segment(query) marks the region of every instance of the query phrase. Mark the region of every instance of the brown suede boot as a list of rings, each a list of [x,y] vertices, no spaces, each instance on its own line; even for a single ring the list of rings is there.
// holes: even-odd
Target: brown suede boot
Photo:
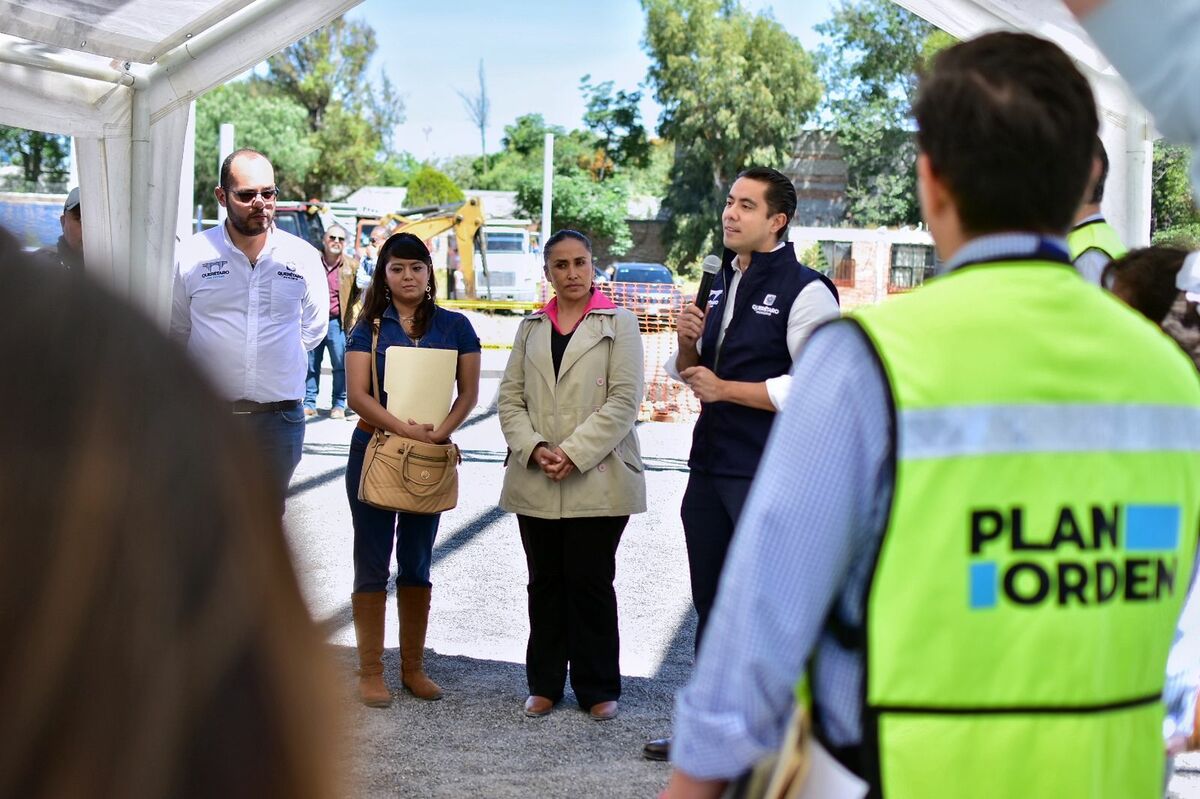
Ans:
[[[360,666],[358,684],[360,700],[365,705],[371,707],[389,707],[393,701],[383,678],[382,654],[384,647],[386,592],[352,593],[352,607]]]
[[[402,684],[416,697],[425,700],[437,700],[442,698],[442,689],[426,675],[423,669],[423,656],[432,588],[415,586],[397,586],[397,601],[400,619],[400,643]]]

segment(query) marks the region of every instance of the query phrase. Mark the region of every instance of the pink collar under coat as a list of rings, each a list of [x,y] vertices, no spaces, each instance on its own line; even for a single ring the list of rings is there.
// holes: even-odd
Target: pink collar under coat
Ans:
[[[560,334],[565,335],[573,332],[588,314],[595,310],[611,310],[617,307],[605,293],[593,287],[590,299],[579,321],[570,331],[564,331],[558,323],[558,310],[557,297],[553,297],[547,304],[537,312],[545,314]]]

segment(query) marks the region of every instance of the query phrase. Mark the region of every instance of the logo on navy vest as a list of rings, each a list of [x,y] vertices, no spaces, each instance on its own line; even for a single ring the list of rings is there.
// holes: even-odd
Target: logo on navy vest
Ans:
[[[987,610],[1003,604],[1021,607],[1057,606],[1095,606],[1118,602],[1134,603],[1155,601],[1174,594],[1178,575],[1181,511],[1177,505],[1124,505],[1075,507],[1061,506],[1048,526],[1029,524],[1025,507],[973,509],[970,513],[969,530],[968,603],[971,610]]]
[[[229,270],[224,268],[228,262],[227,260],[217,260],[203,263],[199,265],[200,275],[200,280],[217,280],[225,278],[230,274]]]
[[[712,307],[718,304],[724,289],[712,289],[707,302],[708,307]]]
[[[776,294],[766,294],[761,304],[752,304],[751,307],[757,314],[765,316],[775,316],[781,312],[778,308],[772,307],[776,299]]]

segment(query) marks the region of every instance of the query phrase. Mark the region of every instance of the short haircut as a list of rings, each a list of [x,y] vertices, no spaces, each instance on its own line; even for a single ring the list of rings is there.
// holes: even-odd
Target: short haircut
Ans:
[[[1102,140],[1097,136],[1095,142],[1095,147],[1094,158],[1099,160],[1101,165],[1101,169],[1095,186],[1089,199],[1089,204],[1098,204],[1102,202],[1104,195],[1106,182],[1110,167],[1109,159]]]
[[[761,182],[766,184],[766,200],[769,217],[783,212],[787,220],[778,235],[778,240],[786,240],[788,228],[794,216],[798,203],[797,193],[791,179],[778,170],[767,167],[750,167],[740,172],[737,178],[745,178]]]
[[[341,225],[336,223],[325,229],[324,235],[327,236],[332,232],[336,230],[341,231],[344,237],[348,235],[346,229]]]
[[[1104,271],[1103,284],[1110,285],[1112,292],[1155,324],[1161,325],[1180,293],[1176,281],[1179,272],[1188,254],[1185,250],[1168,247],[1149,247],[1134,250],[1109,264]]]
[[[933,171],[952,193],[963,229],[973,235],[1010,230],[1063,233],[1071,226],[1089,181],[1098,121],[1094,95],[1086,79],[1057,45],[1026,33],[996,32],[963,42],[939,53],[930,72],[923,76],[913,112],[918,125],[917,143]]]
[[[241,156],[249,156],[258,157],[268,161],[269,164],[269,159],[262,153],[251,148],[241,148],[236,150],[226,157],[222,163],[219,180],[219,184],[222,189],[228,189],[230,184],[230,177],[231,167],[234,160]]]
[[[591,240],[584,234],[578,231],[571,229],[561,229],[553,234],[545,243],[543,247],[543,254],[544,262],[548,264],[552,248],[563,241],[569,239],[575,240],[583,244],[589,254],[593,252]]]

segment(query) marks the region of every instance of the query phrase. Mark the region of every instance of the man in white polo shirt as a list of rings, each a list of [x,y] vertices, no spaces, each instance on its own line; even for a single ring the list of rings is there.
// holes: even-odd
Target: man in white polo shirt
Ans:
[[[227,222],[178,245],[170,333],[206,371],[218,392],[230,402],[229,410],[259,440],[272,470],[273,484],[282,497],[301,456],[304,434],[304,416],[302,408],[309,351],[325,338],[328,324],[328,291],[317,250],[306,241],[274,227],[273,221],[277,191],[272,164],[255,150],[241,149],[231,154],[223,163],[215,198],[227,211]]]

